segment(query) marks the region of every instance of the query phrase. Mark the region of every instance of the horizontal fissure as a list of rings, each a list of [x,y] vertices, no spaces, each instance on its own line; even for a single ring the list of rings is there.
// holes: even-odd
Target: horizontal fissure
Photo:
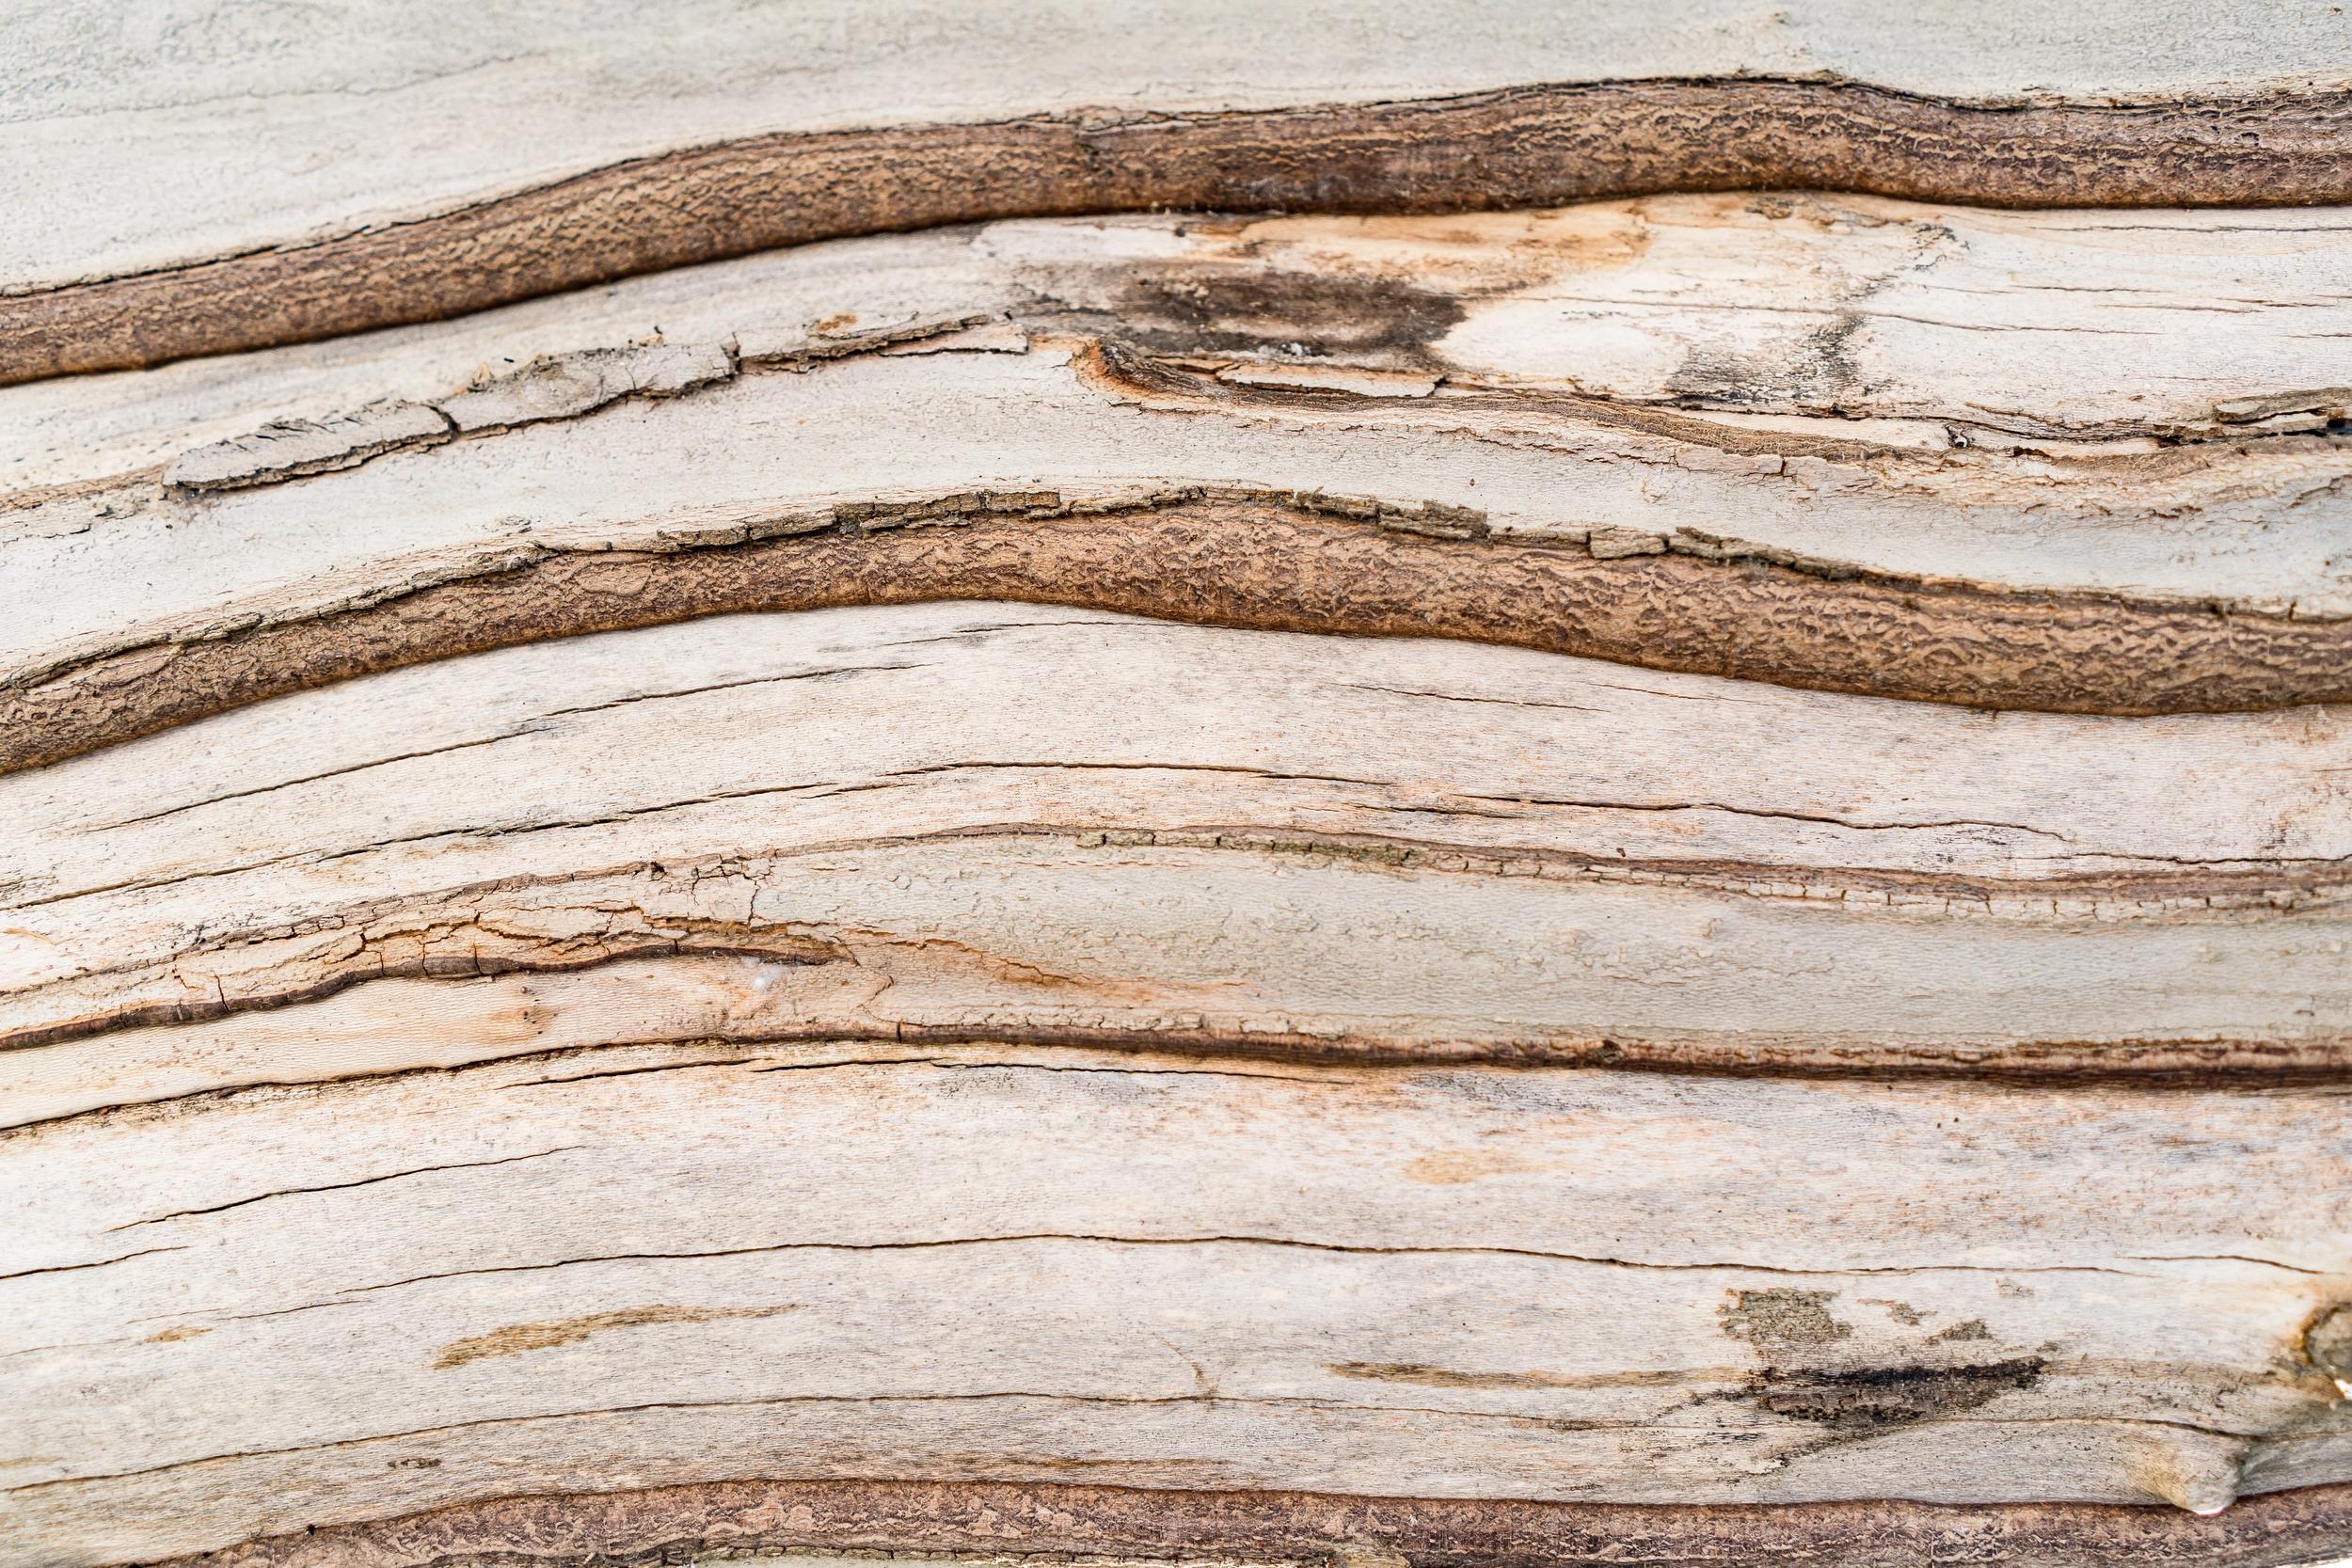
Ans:
[[[1086,980],[1001,959],[1027,981],[1047,980],[1104,1016],[1077,1022],[1052,1006],[1027,1015],[994,1005],[984,1025],[957,1018],[888,1017],[857,1002],[786,1023],[681,1036],[675,1042],[738,1047],[825,1040],[882,1041],[908,1048],[983,1043],[1153,1051],[1322,1063],[1460,1062],[1819,1077],[1975,1076],[2029,1081],[2121,1081],[2153,1085],[2306,1085],[2342,1081],[2352,1069],[2352,1041],[2338,1034],[1941,1040],[1640,1035],[1493,1019],[1459,1023],[1438,1043],[1412,1019],[1265,1023],[1272,1002],[1226,1016],[1190,1006],[1136,1006]],[[379,980],[470,983],[500,975],[583,974],[624,963],[732,959],[866,972],[867,948],[925,947],[933,937],[813,927],[786,918],[748,921],[641,909],[644,889],[624,895],[639,921],[614,927],[621,908],[603,890],[644,880],[683,893],[722,866],[636,863],[549,876],[512,878],[322,911],[297,927],[214,931],[202,946],[83,969],[53,999],[29,987],[9,997],[20,1021],[0,1030],[0,1051],[42,1048],[111,1034],[302,1006]],[[1072,855],[1149,849],[1241,854],[1293,853],[1353,863],[1375,874],[1502,874],[1587,876],[1805,896],[1802,882],[1845,875],[1796,867],[1551,857],[1527,852],[1240,830],[1165,833],[1071,832],[1010,824],[913,838],[804,847],[784,860],[862,847],[988,841],[1065,841]],[[2344,867],[2261,872],[2078,877],[2001,884],[1882,873],[1889,915],[1903,917],[1903,892],[1972,914],[1993,899],[2014,899],[2058,913],[2074,901],[2179,901],[2186,919],[2217,910],[2261,913],[2339,892]],[[256,945],[308,937],[324,946],[289,956],[276,974],[245,963]],[[548,911],[596,910],[598,931],[532,933]],[[75,985],[103,977],[114,982],[112,999],[75,1002]],[[210,972],[215,956],[245,969],[233,993]],[[574,888],[570,903],[547,897],[556,888]],[[386,932],[349,942],[346,933]]]
[[[1435,1043],[1414,1035],[1245,1027],[1224,1023],[1077,1024],[1044,1018],[988,1023],[815,1020],[803,1024],[621,1043],[697,1045],[755,1049],[831,1044],[934,1051],[963,1046],[1168,1054],[1315,1067],[1399,1070],[1483,1068],[1522,1070],[1578,1069],[1742,1078],[1901,1083],[1948,1081],[2054,1087],[2114,1087],[2163,1091],[2315,1089],[2352,1082],[2352,1040],[2339,1036],[2290,1040],[2249,1037],[2047,1039],[1961,1044],[1908,1040],[1858,1041],[1661,1037],[1495,1027]],[[598,1052],[608,1046],[485,1055],[460,1068],[396,1066],[316,1078],[270,1077],[141,1101],[126,1101],[0,1127],[0,1140],[131,1116],[166,1115],[227,1102],[248,1092],[330,1089],[397,1078]],[[107,1033],[100,1026],[74,1029],[68,1038]],[[823,1066],[877,1066],[880,1059]]]
[[[604,1263],[693,1261],[799,1252],[898,1252],[1049,1243],[1121,1248],[1273,1248],[1352,1256],[1418,1258],[1473,1257],[1515,1259],[1613,1270],[1678,1273],[1722,1273],[1803,1278],[1848,1278],[1956,1274],[1987,1275],[2004,1278],[2086,1275],[2160,1280],[2169,1276],[2099,1264],[1993,1264],[1928,1262],[1807,1268],[1729,1260],[1665,1261],[1482,1244],[1380,1245],[1327,1242],[1305,1238],[1231,1234],[1174,1236],[1039,1232],[877,1242],[782,1242],[724,1248],[611,1254],[458,1269],[352,1287],[339,1293],[354,1297],[452,1278],[532,1274]]]
[[[207,1216],[278,1198],[348,1190],[431,1174],[501,1165],[548,1157],[553,1154],[577,1150],[587,1146],[572,1145],[548,1150],[487,1160],[457,1162],[378,1174],[346,1181],[269,1191],[212,1205],[171,1212],[107,1227],[110,1233],[185,1218]]]
[[[540,1425],[669,1412],[816,1406],[970,1404],[1009,1402],[1120,1408],[1228,1406],[1292,1409],[1380,1418],[1432,1416],[1465,1422],[1495,1422],[1557,1431],[1618,1432],[1671,1439],[1678,1433],[1702,1445],[1722,1430],[1711,1424],[1680,1425],[1654,1420],[1561,1418],[1510,1412],[1355,1402],[1304,1395],[1232,1395],[1205,1391],[1166,1395],[1106,1395],[1019,1388],[952,1393],[798,1394],[708,1400],[672,1400],[479,1418],[437,1425],[272,1448],[197,1456],[126,1471],[59,1477],[0,1489],[0,1497],[131,1480],[220,1464],[364,1447],[485,1428]],[[2242,1439],[2249,1436],[2158,1417],[2087,1415],[1973,1418],[1973,1423],[1990,1427],[2096,1426],[2151,1429]],[[2332,1433],[2291,1433],[2280,1441]]]

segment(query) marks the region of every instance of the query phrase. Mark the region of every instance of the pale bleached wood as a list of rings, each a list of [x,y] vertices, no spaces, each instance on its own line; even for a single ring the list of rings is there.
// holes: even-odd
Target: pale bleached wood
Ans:
[[[9,1280],[8,1377],[31,1454],[9,1492],[17,1562],[108,1561],[468,1497],[757,1473],[780,1450],[802,1475],[908,1472],[1051,1480],[1078,1459],[1095,1481],[1432,1495],[1731,1501],[1850,1497],[2164,1498],[2198,1507],[2332,1472],[2347,1441],[2326,1381],[2284,1369],[2338,1262],[2346,1135],[2338,1098],[1780,1084],[1514,1069],[1339,1069],[1056,1052],[812,1048],[637,1050],[197,1101],[160,1116],[96,1117],[0,1139],[13,1254],[56,1270]],[[1817,1413],[1843,1375],[1894,1368],[1896,1385],[1834,1420]],[[2251,1139],[2265,1158],[2208,1179]]]

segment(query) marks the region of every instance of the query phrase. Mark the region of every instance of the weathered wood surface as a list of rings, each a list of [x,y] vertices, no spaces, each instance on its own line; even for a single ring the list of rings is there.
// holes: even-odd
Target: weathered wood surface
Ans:
[[[2094,214],[1988,214],[1853,200],[1705,198],[1456,219],[1022,225],[817,247],[373,340],[0,393],[18,460],[0,550],[7,760],[23,766],[337,675],[559,633],[894,594],[1024,597],[1246,625],[1438,633],[1852,691],[2011,707],[2122,711],[2269,707],[2340,696],[2348,676],[2340,386],[2344,246],[2332,214],[2184,218],[2151,262],[2135,223]],[[926,511],[980,526],[918,539],[871,530]],[[868,537],[792,542],[850,517]],[[588,569],[580,553],[653,551]]]
[[[699,1481],[752,1453],[790,1452],[798,1475],[865,1475],[888,1454],[939,1475],[1166,1486],[1693,1502],[1835,1498],[1870,1491],[1956,1501],[2038,1495],[2218,1508],[2235,1492],[2337,1474],[2351,1437],[2324,1374],[2280,1377],[2345,1238],[2287,1215],[2341,1210],[2347,1159],[2341,1102],[2096,1091],[2052,1095],[1466,1069],[1353,1070],[967,1048],[913,1053],[644,1047],[241,1097],[156,1116],[90,1118],[8,1139],[10,1213],[34,1216],[51,1273],[14,1279],[8,1354],[24,1442],[9,1500],[24,1540],[76,1538],[103,1560],[472,1496]],[[2209,1178],[2249,1138],[2266,1148],[2259,1183]],[[1826,1223],[1792,1233],[1791,1208]]]
[[[1787,1083],[1480,1069],[1339,1069],[1129,1053],[717,1042],[545,1053],[506,1065],[259,1091],[138,1115],[88,1116],[6,1139],[12,1255],[49,1271],[12,1279],[8,1354],[24,1456],[8,1497],[18,1533],[113,1560],[469,1497],[700,1481],[774,1454],[809,1479],[909,1466],[936,1478],[1358,1494],[1686,1503],[1804,1502],[1878,1494],[1947,1502],[2046,1497],[2219,1510],[2235,1495],[2340,1476],[2352,1436],[2328,1372],[2306,1361],[2305,1333],[2340,1270],[2352,1134],[2342,1099]]]
[[[20,8],[10,23],[27,41],[0,73],[13,113],[0,149],[0,199],[22,214],[0,251],[0,380],[126,367],[426,319],[788,243],[1006,216],[1177,208],[1378,212],[1532,206],[1642,191],[1823,187],[2019,206],[2327,202],[2352,195],[2351,23],[2320,2],[2217,8],[2165,0],[2098,0],[2056,18],[2024,2],[1915,6],[1900,28],[1857,0],[1813,0],[1763,12],[1720,0],[1684,0],[1632,16],[1471,0],[1274,8],[1217,0],[1122,8],[986,7],[948,12],[886,0],[767,8],[596,7],[553,29],[533,12],[490,21],[453,4],[182,18],[157,1],[118,16]]]
[[[1485,4],[951,14],[868,1],[740,14],[167,13],[25,13],[0,72],[0,1566],[638,1563],[783,1547],[1406,1564],[2291,1564],[2352,1548],[2352,394],[2345,20],[2329,7],[2025,8],[1667,6],[1630,19]]]
[[[215,1023],[392,974],[572,971],[677,951],[677,993],[627,978],[528,985],[548,1027],[643,1039],[745,1029],[1274,1039],[1328,1051],[1898,1068],[1985,1062],[2064,1076],[2122,1067],[2331,1072],[2344,1059],[2343,895],[2352,847],[2352,736],[2335,709],[2141,721],[1888,704],[1447,642],[1372,641],[1335,661],[1328,641],[1008,607],[944,605],[708,620],[439,662],[325,689],[0,781],[9,985],[0,1041],[96,1041],[11,1054],[10,1077],[86,1103],[302,1075],[314,1026],[275,1015]],[[376,1070],[410,1066],[400,1051],[478,1052],[477,1024],[441,1033],[352,1021],[343,1032],[378,1040]],[[762,1008],[700,949],[773,958],[777,991]],[[124,1095],[117,1071],[162,1087]]]

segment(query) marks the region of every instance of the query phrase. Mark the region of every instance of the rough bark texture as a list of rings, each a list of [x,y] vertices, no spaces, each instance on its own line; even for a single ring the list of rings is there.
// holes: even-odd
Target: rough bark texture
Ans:
[[[2080,595],[2007,594],[1964,585],[1828,580],[1773,563],[1643,552],[1620,559],[1580,546],[1486,542],[1482,517],[1444,507],[1392,509],[1384,528],[1377,504],[1307,496],[1202,495],[1182,491],[1068,516],[1057,493],[977,494],[776,521],[804,536],[652,554],[569,555],[419,590],[353,609],[176,645],[151,646],[69,668],[0,703],[8,732],[0,769],[39,766],[274,696],[402,666],[544,640],[728,613],[977,598],[1110,610],[1201,625],[1350,635],[1451,638],[1825,690],[2013,710],[2119,714],[2258,711],[2352,698],[2352,625]]]
[[[32,12],[0,82],[0,196],[42,218],[0,239],[0,1568],[580,1568],[814,1551],[1281,1565],[2291,1565],[2352,1547],[2352,122],[2336,12],[2094,0],[2070,15],[1928,5],[1902,34],[1841,0],[1750,12],[1669,0],[1634,24],[1471,0],[1379,0],[1302,20],[1217,0],[1099,16],[857,1],[736,13],[684,0],[660,24],[587,6],[566,30],[506,15],[124,12],[118,36]]]
[[[1247,1560],[1537,1565],[1611,1560],[1771,1567],[1835,1561],[1863,1568],[1896,1568],[1955,1557],[2045,1568],[2107,1560],[2259,1568],[2305,1562],[2342,1544],[2343,1489],[2326,1488],[2257,1499],[2215,1519],[2137,1509],[2029,1506],[1960,1509],[1893,1503],[1713,1509],[1370,1499],[1273,1493],[1205,1494],[1091,1487],[784,1481],[726,1483],[620,1496],[520,1498],[264,1543],[183,1561],[190,1568],[410,1568],[416,1562],[523,1564],[596,1558],[620,1564],[675,1561],[681,1547],[720,1560],[778,1546],[986,1554],[993,1562],[1027,1553],[1136,1554],[1138,1560],[1221,1552]]]

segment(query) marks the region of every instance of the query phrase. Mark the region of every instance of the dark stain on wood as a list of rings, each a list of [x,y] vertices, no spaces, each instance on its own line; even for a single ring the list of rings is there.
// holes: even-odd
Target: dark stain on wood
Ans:
[[[1206,264],[1146,269],[1120,291],[1115,310],[1120,330],[1127,339],[1153,353],[1259,353],[1318,357],[1383,354],[1409,360],[1465,319],[1463,300],[1391,278],[1274,271],[1254,272]]]
[[[2037,1356],[1970,1365],[1875,1367],[1836,1370],[1766,1371],[1752,1384],[1749,1396],[1758,1407],[1783,1417],[1813,1422],[1845,1433],[1875,1433],[1951,1416],[1978,1408],[2003,1394],[2031,1388],[2041,1380],[2046,1363]]]

